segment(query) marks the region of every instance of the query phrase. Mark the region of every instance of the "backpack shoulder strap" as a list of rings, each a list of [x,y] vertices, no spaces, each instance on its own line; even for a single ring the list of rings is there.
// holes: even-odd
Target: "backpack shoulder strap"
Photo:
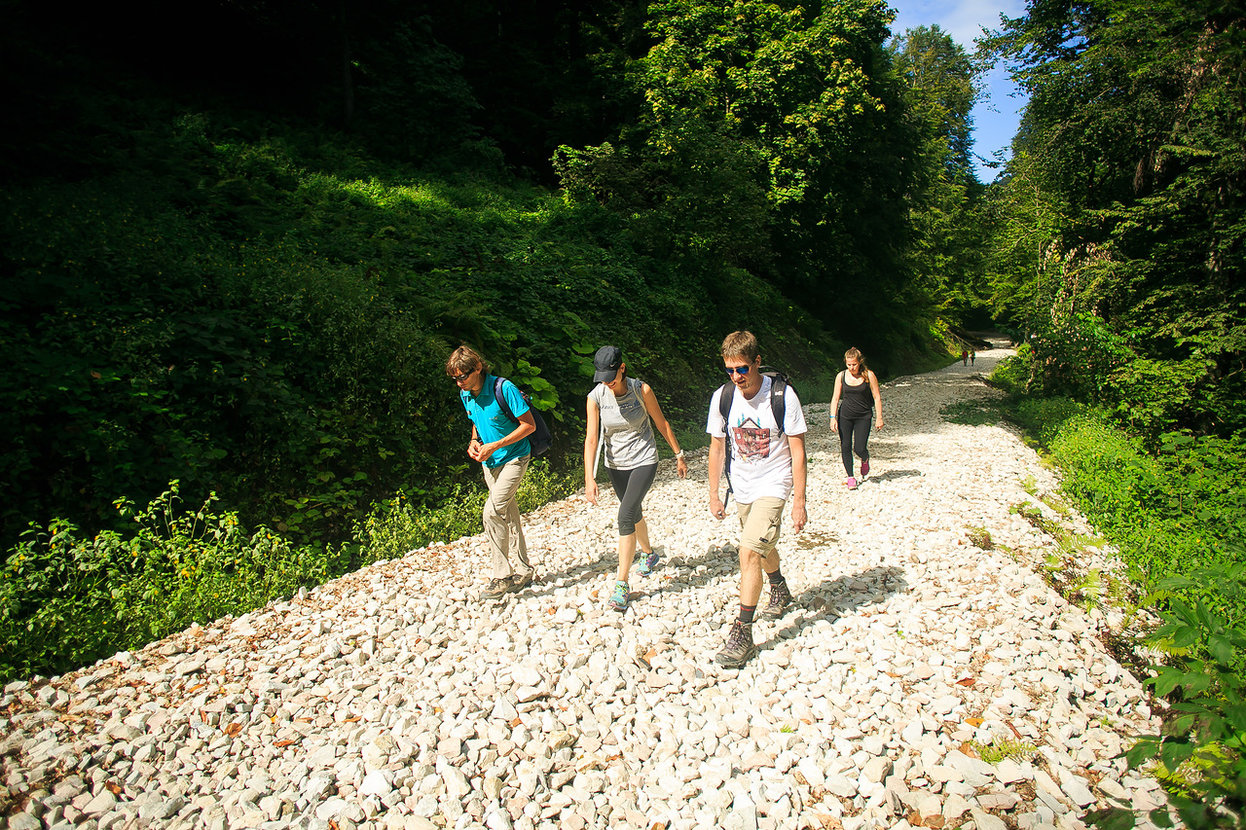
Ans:
[[[499,376],[495,378],[494,390],[495,398],[501,410],[509,419],[518,423],[518,421],[505,398],[503,391],[503,386],[506,380],[505,378]]]
[[[720,387],[719,411],[724,423],[729,425],[729,413],[735,390],[735,385],[731,383],[727,383]]]
[[[770,398],[771,408],[780,434],[784,433],[786,406],[786,389],[788,385],[785,378],[777,374],[772,377],[772,388]]]

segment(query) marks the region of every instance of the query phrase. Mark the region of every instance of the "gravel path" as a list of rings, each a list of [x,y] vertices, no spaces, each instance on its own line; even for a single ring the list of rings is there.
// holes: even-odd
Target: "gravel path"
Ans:
[[[737,606],[736,523],[708,516],[705,450],[690,458],[690,479],[678,481],[666,460],[645,507],[652,534],[667,554],[652,577],[632,576],[633,602],[625,616],[606,609],[614,564],[614,497],[595,509],[578,497],[551,504],[524,518],[541,581],[496,605],[475,601],[489,570],[483,535],[422,549],[239,618],[197,628],[60,678],[10,683],[0,699],[1,811],[10,830],[50,827],[123,828],[639,828],[1080,827],[1084,811],[1113,803],[1146,810],[1164,803],[1160,787],[1116,758],[1135,733],[1158,728],[1140,683],[1111,657],[1100,636],[1120,620],[1066,603],[1039,575],[1058,544],[1012,509],[1026,503],[1078,533],[1090,533],[1082,519],[1056,514],[1027,493],[1053,491],[1056,480],[1014,433],[999,425],[963,426],[942,421],[941,406],[996,395],[980,380],[1007,351],[980,351],[975,365],[897,379],[882,388],[887,427],[872,437],[873,474],[857,491],[847,492],[825,403],[810,405],[809,527],[782,540],[783,569],[798,603],[783,619],[755,624],[760,654],[740,671],[714,665]],[[1114,568],[1098,548],[1077,551],[1083,568]]]

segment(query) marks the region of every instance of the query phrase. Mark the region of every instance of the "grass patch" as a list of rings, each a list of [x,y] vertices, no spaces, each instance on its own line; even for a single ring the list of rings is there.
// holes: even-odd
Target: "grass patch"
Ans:
[[[992,401],[960,401],[943,406],[940,410],[940,415],[946,422],[964,425],[977,426],[997,424],[1004,419],[1003,412],[999,404]]]
[[[987,744],[972,740],[970,744],[982,760],[991,764],[998,764],[1001,760],[1025,761],[1031,759],[1039,748],[1033,744],[1023,741],[1007,739],[1001,739]]]
[[[994,546],[989,532],[986,528],[978,526],[972,526],[968,528],[967,537],[971,544],[983,550],[992,550]]]

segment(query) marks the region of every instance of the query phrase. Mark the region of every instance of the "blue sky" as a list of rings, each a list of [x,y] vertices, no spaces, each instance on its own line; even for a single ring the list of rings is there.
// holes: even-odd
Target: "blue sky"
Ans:
[[[1021,16],[1025,10],[1024,0],[889,0],[898,13],[891,30],[901,34],[905,29],[923,25],[938,25],[972,54],[975,48],[974,38],[981,36],[982,28],[998,29],[1000,13],[1013,17]],[[983,100],[973,109],[975,153],[989,160],[1000,150],[1006,155],[1016,129],[1024,102],[1020,97],[1011,97],[1016,90],[1000,66],[985,78]],[[997,173],[976,161],[975,165],[980,181],[990,182]]]

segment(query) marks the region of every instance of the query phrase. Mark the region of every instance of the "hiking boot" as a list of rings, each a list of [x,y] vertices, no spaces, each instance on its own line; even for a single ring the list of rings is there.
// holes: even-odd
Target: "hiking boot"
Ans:
[[[785,581],[776,584],[771,582],[769,600],[767,606],[761,613],[762,618],[779,618],[794,601]]]
[[[752,624],[736,620],[733,625],[724,648],[716,656],[717,662],[725,668],[741,668],[756,652],[756,647],[753,642],[752,635]]]
[[[648,553],[643,555],[638,571],[641,575],[648,576],[652,575],[656,569],[660,558],[658,548],[655,548]]]
[[[481,599],[495,599],[503,596],[512,590],[512,586],[511,577],[491,579],[481,595]]]
[[[869,459],[863,459],[861,463],[861,476],[863,479],[868,475],[870,468]]]
[[[518,591],[531,584],[534,579],[534,571],[530,570],[524,574],[513,573],[509,578],[510,584],[510,590],[514,591]]]
[[[628,582],[616,581],[613,592],[608,602],[611,609],[620,612],[625,612],[628,606],[629,590]]]
[[[851,476],[846,479],[845,484],[849,490],[853,490],[857,489],[858,483],[856,478]]]

